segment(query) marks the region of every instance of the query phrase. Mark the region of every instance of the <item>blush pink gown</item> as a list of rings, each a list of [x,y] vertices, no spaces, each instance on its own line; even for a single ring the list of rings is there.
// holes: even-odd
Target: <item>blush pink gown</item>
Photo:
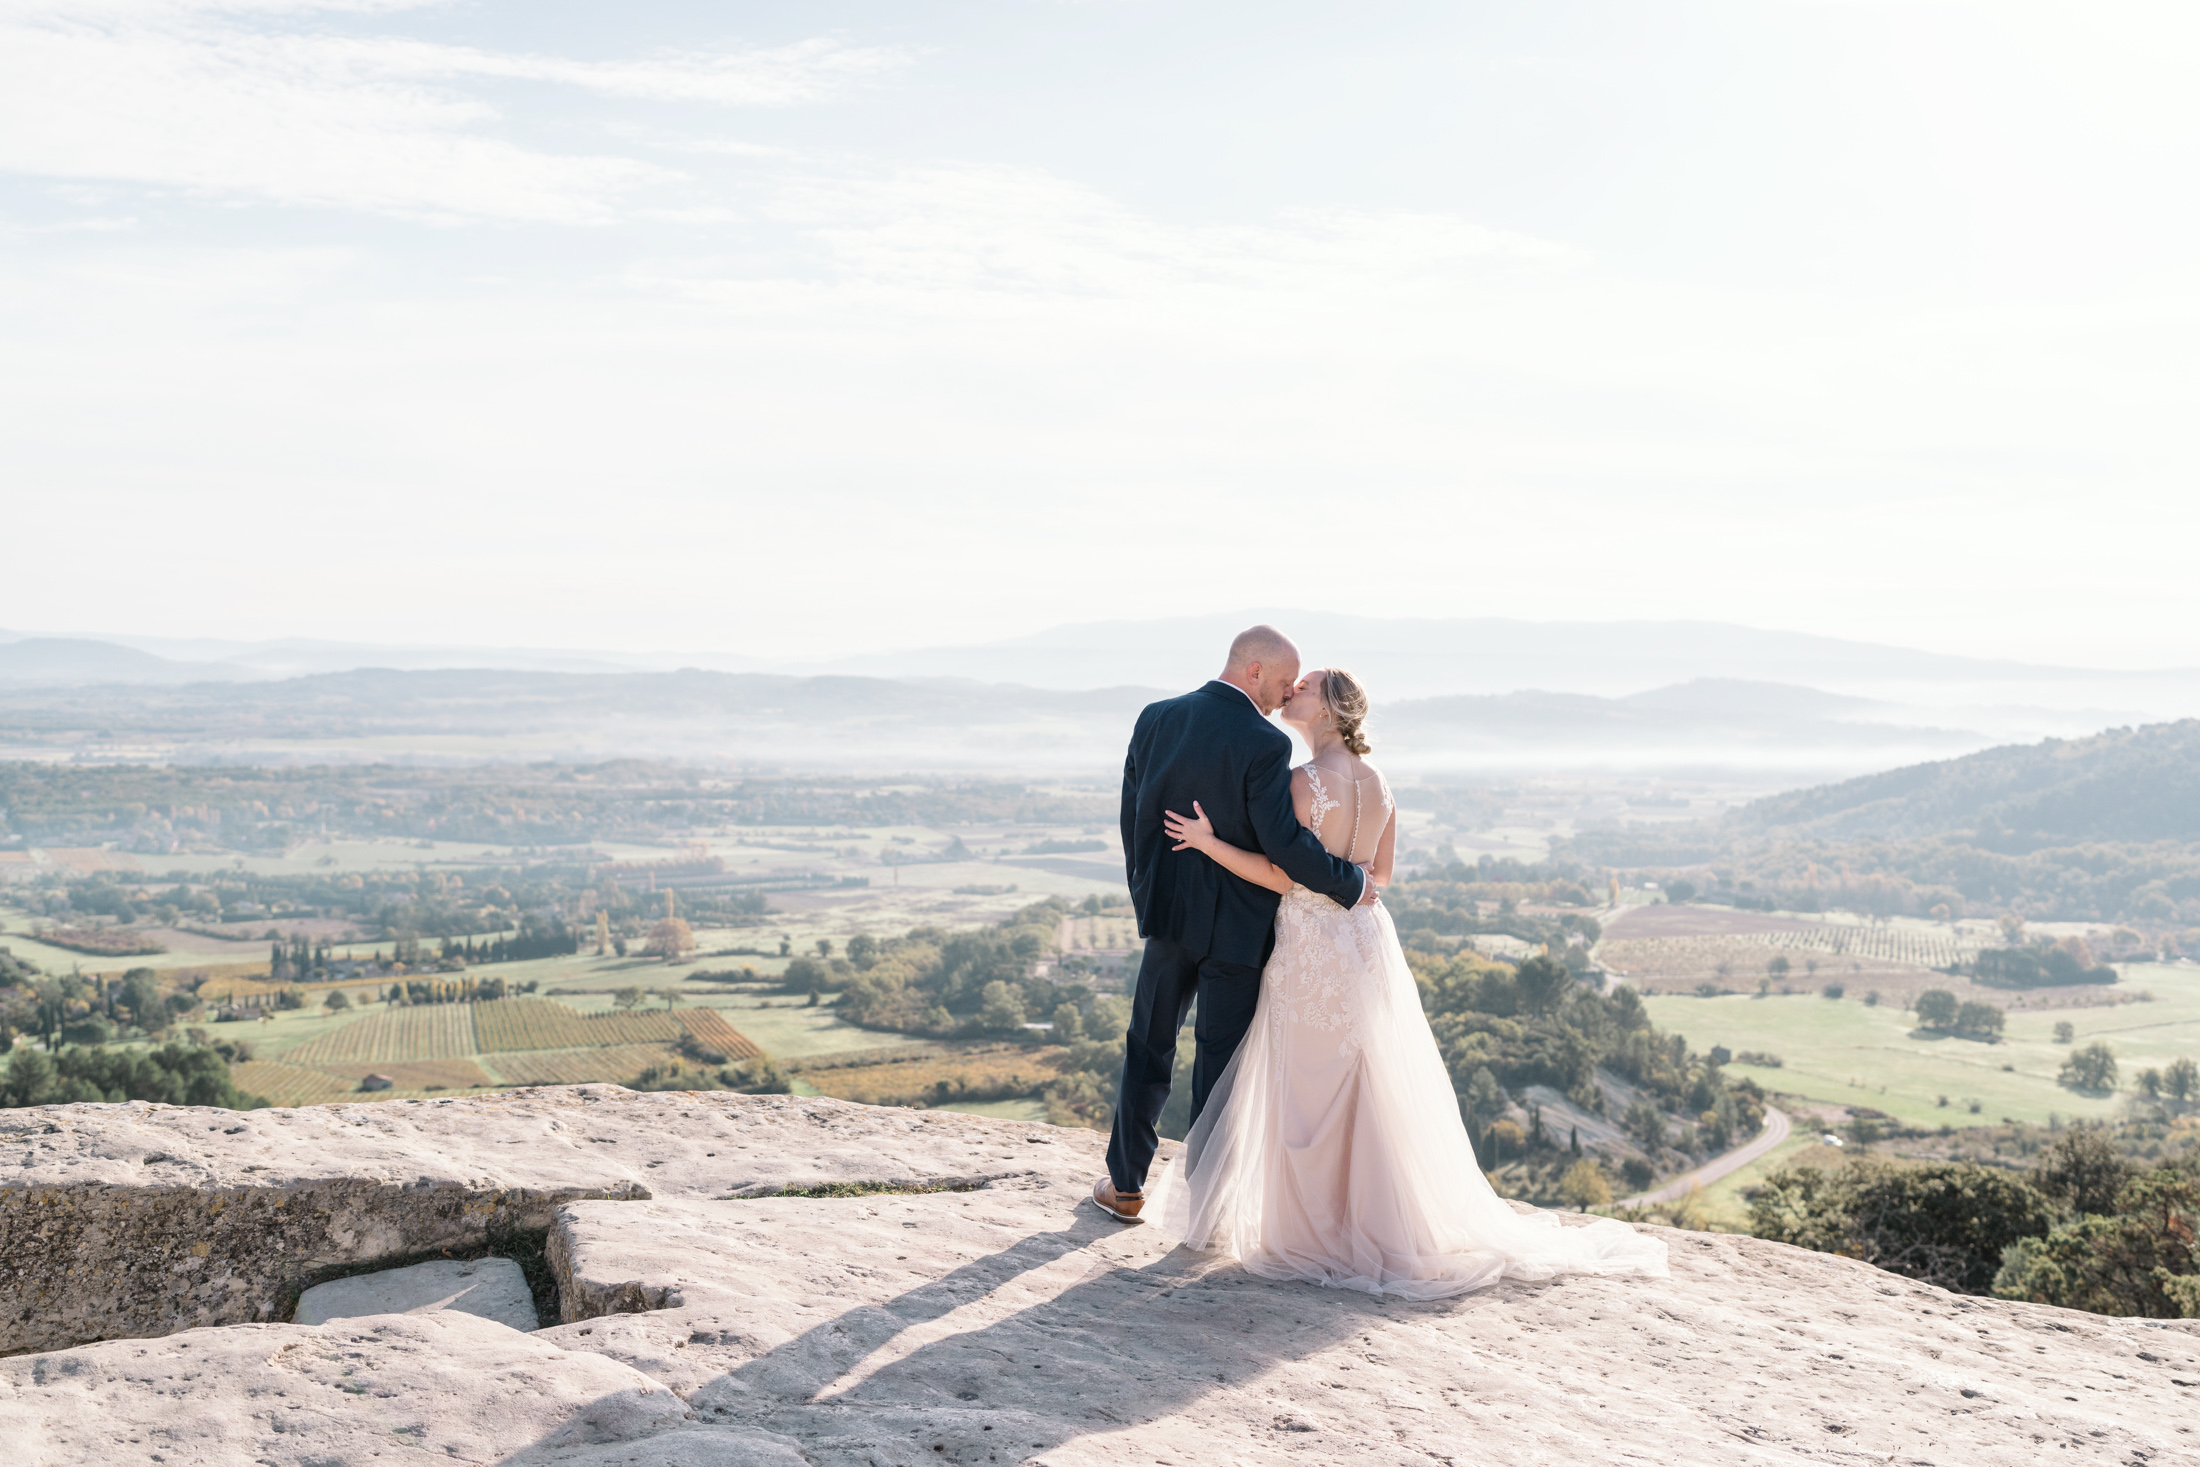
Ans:
[[[1666,1244],[1613,1219],[1566,1227],[1548,1213],[1518,1214],[1494,1192],[1475,1159],[1450,1082],[1387,910],[1380,905],[1348,909],[1298,887],[1283,897],[1254,1025],[1219,1081],[1187,1141],[1168,1214],[1190,1245],[1230,1255],[1255,1274],[1423,1299],[1455,1295],[1506,1279],[1541,1280],[1565,1273],[1667,1275]],[[1308,766],[1312,799],[1305,821],[1334,855],[1369,861],[1395,811],[1387,786],[1370,767],[1360,776]]]

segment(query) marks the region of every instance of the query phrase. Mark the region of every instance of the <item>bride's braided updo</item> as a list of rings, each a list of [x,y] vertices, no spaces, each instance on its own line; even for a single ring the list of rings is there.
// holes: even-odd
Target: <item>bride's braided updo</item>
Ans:
[[[1372,750],[1363,729],[1370,710],[1369,699],[1362,685],[1347,671],[1337,668],[1329,668],[1322,671],[1319,689],[1323,702],[1345,747],[1355,756],[1365,756]]]

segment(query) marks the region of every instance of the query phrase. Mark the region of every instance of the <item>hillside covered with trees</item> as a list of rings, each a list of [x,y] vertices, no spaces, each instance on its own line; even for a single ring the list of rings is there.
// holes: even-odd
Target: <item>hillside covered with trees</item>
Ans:
[[[1516,1196],[1561,1202],[1585,1182],[1583,1161],[1610,1192],[1679,1171],[1756,1133],[1763,1121],[1764,1094],[1750,1081],[1726,1078],[1723,1053],[1698,1054],[1682,1037],[1655,1029],[1635,992],[1623,986],[1606,992],[1547,954],[1513,965],[1473,953],[1429,950],[1414,940],[1407,954],[1478,1153]],[[837,994],[842,1017],[867,1027],[929,1037],[1016,1039],[1059,1047],[1053,1076],[1042,1082],[1051,1120],[1104,1128],[1110,1124],[1129,1004],[1119,980],[1104,981],[1073,959],[1033,977],[1033,961],[1047,951],[1067,904],[1050,898],[993,927],[956,932],[921,927],[894,939],[857,938],[840,958],[799,960],[785,975],[790,991]],[[1543,1086],[1625,1138],[1588,1141],[1556,1118],[1557,1102],[1529,1094]],[[1188,1124],[1190,1043],[1186,1039],[1163,1131],[1180,1138]]]
[[[2200,719],[1986,751],[1766,798],[1738,809],[1716,824],[1592,830],[1575,837],[1569,854],[1587,864],[1664,872],[1716,900],[1801,911],[1836,907],[1882,915],[1979,915],[2015,911],[2037,920],[2121,921],[2163,930],[2200,925]]]

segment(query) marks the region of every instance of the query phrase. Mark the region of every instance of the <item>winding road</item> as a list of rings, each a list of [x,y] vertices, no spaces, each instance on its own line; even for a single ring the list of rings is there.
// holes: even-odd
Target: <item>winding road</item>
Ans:
[[[1792,1129],[1788,1116],[1774,1107],[1766,1106],[1765,1123],[1759,1135],[1743,1145],[1719,1156],[1657,1189],[1622,1200],[1617,1206],[1636,1207],[1679,1200],[1694,1190],[1708,1186],[1773,1150],[1789,1138]]]

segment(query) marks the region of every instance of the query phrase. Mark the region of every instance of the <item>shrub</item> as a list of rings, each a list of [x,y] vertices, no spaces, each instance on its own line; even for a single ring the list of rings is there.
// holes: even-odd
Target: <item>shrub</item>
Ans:
[[[2026,1181],[1998,1169],[1966,1163],[1937,1163],[1913,1167],[1859,1160],[1833,1173],[1807,1166],[1772,1173],[1750,1199],[1751,1228],[1757,1236],[1861,1259],[1884,1269],[1962,1293],[1983,1294],[1993,1285],[2005,1252],[2021,1239],[2045,1236],[2050,1221],[2046,1203]]]
[[[2195,1229],[2200,1226],[2200,1179],[2163,1167],[2127,1183],[2115,1201],[2116,1215],[2085,1215],[2041,1238],[2024,1238],[2012,1244],[1992,1285],[1996,1295],[2107,1314],[2159,1318],[2200,1317],[2200,1256],[2195,1253]]]
[[[758,1094],[787,1094],[792,1087],[775,1062],[766,1055],[720,1068],[689,1068],[677,1061],[648,1067],[624,1087],[634,1091],[728,1090]]]

